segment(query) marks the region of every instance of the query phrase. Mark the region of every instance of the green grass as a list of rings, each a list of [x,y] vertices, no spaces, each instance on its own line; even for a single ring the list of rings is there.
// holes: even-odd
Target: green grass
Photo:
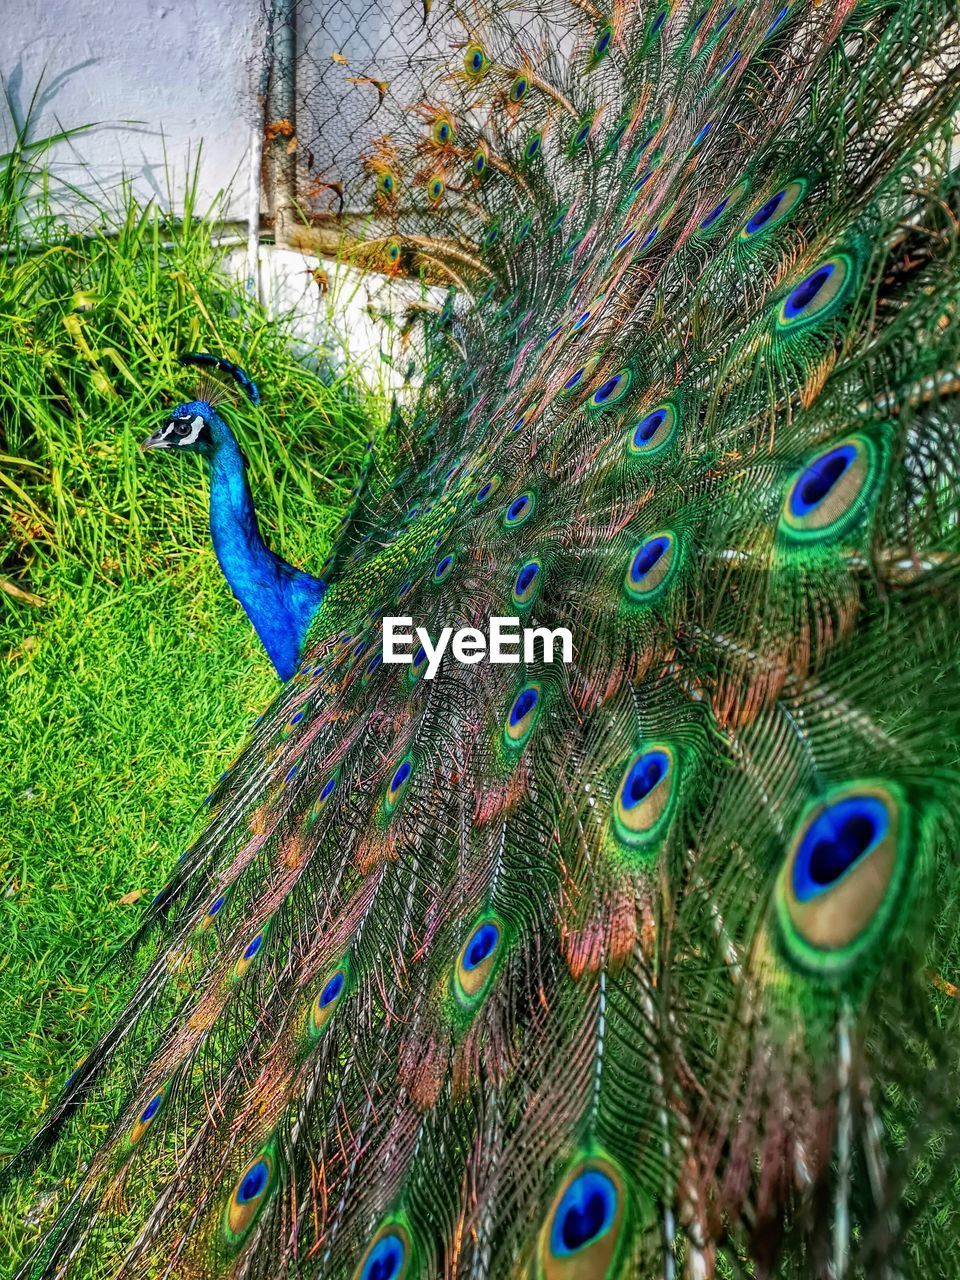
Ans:
[[[192,187],[186,194],[186,217],[177,222],[121,193],[118,213],[100,212],[88,238],[70,237],[57,216],[42,147],[18,147],[0,178],[0,223],[12,252],[0,275],[0,897],[5,943],[0,952],[0,1159],[15,1152],[125,993],[97,970],[164,882],[191,829],[198,806],[279,684],[251,629],[220,576],[208,539],[205,482],[197,460],[138,454],[137,446],[172,404],[191,396],[195,378],[177,367],[176,353],[195,348],[226,354],[251,370],[261,383],[262,409],[240,405],[230,415],[250,461],[252,481],[267,539],[292,561],[318,569],[351,487],[381,402],[359,391],[356,377],[322,381],[295,355],[281,324],[270,320],[221,274],[211,219],[196,219]],[[105,1098],[43,1172],[39,1213],[36,1183],[20,1183],[0,1203],[0,1274],[13,1274],[53,1215],[41,1193],[69,1179],[94,1150],[117,1099]]]

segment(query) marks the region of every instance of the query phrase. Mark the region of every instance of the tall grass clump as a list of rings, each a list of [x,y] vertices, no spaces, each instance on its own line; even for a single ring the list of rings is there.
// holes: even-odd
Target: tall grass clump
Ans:
[[[242,403],[230,417],[245,450],[265,535],[285,557],[317,571],[344,508],[380,406],[353,372],[323,380],[307,369],[285,332],[224,275],[216,213],[198,216],[196,174],[181,198],[182,215],[176,218],[122,190],[110,207],[98,208],[82,236],[64,226],[48,164],[49,147],[70,142],[68,133],[33,143],[24,125],[0,165],[0,703],[0,904],[7,943],[0,951],[0,1160],[13,1154],[122,998],[115,969],[100,969],[170,872],[201,801],[278,685],[252,630],[220,577],[208,538],[206,488],[196,459],[140,456],[137,446],[172,405],[191,396],[194,376],[177,365],[178,352],[202,349],[225,355],[251,370],[262,388],[262,407]],[[105,1098],[55,1155],[39,1182],[19,1182],[0,1201],[0,1274],[13,1274],[88,1159],[121,1099]]]

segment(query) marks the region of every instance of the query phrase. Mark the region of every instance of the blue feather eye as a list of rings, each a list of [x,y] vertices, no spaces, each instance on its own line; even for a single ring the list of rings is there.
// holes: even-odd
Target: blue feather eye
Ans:
[[[630,123],[629,117],[622,117],[614,126],[607,138],[604,147],[604,155],[607,156],[614,154],[617,150]]]
[[[318,1038],[332,1017],[344,994],[347,981],[347,973],[345,967],[340,967],[327,977],[311,1008],[309,1020],[309,1030],[312,1038]]]
[[[778,328],[785,330],[795,328],[818,319],[822,319],[836,311],[846,298],[854,277],[853,261],[847,254],[841,253],[826,260],[804,278],[787,296],[781,305],[777,319]]]
[[[624,583],[628,596],[636,602],[651,603],[664,593],[673,580],[679,567],[676,536],[671,532],[665,531],[649,538],[633,552]]]
[[[471,161],[471,171],[474,177],[478,179],[485,175],[488,165],[488,154],[485,146],[480,146],[474,151]],[[488,247],[494,243],[499,232],[498,224],[494,223],[490,230],[494,233],[491,241],[489,230],[481,241],[482,247]]]
[[[626,367],[619,370],[603,382],[593,393],[588,403],[589,407],[598,409],[610,407],[622,400],[629,390],[631,379],[631,371]]]
[[[586,371],[586,366],[582,366],[569,376],[563,385],[562,390],[565,392],[569,392],[575,389],[581,381]]]
[[[795,179],[772,195],[753,211],[743,226],[740,234],[741,240],[748,240],[762,232],[766,233],[782,223],[794,210],[805,193],[807,184],[805,179]]]
[[[199,927],[200,931],[205,931],[211,927],[222,910],[226,902],[226,894],[219,894],[211,903],[200,922]]]
[[[841,978],[873,949],[880,955],[889,945],[910,904],[912,871],[917,857],[917,838],[911,812],[900,789],[891,783],[856,782],[833,788],[824,798],[809,806],[797,826],[776,882],[774,909],[780,943],[789,962],[798,970],[824,977]]]
[[[494,222],[486,230],[480,240],[481,248],[485,250],[492,248],[496,243],[499,237],[500,231],[499,223]]]
[[[714,30],[713,36],[717,36],[722,32],[738,11],[736,6],[727,11]]]
[[[628,763],[617,794],[613,817],[615,833],[622,842],[632,847],[648,846],[659,840],[671,818],[676,797],[675,776],[675,759],[673,749],[666,744],[654,743],[636,753]]]
[[[435,568],[432,581],[436,584],[441,584],[449,577],[453,569],[455,562],[455,556],[452,554],[448,554],[439,561]]]
[[[513,585],[512,596],[513,602],[517,607],[522,609],[530,606],[539,594],[542,578],[540,561],[535,559],[527,562],[523,565],[517,574]]]
[[[255,961],[262,950],[266,938],[267,930],[266,925],[249,941],[235,967],[235,979],[241,979]]]
[[[588,69],[592,69],[606,56],[609,51],[613,36],[613,28],[608,24],[601,29],[595,38],[588,63]]]
[[[628,450],[631,455],[651,458],[664,452],[672,442],[677,428],[678,418],[675,406],[670,402],[664,402],[653,409],[629,429],[627,439]]]
[[[579,123],[570,139],[569,150],[572,155],[580,150],[586,143],[590,136],[593,126],[593,116],[582,119]]]
[[[163,1107],[166,1102],[170,1084],[164,1084],[160,1089],[156,1091],[146,1104],[130,1131],[128,1137],[129,1146],[134,1147],[140,1142]]]
[[[788,3],[781,8],[768,27],[763,38],[765,40],[771,36],[779,27],[782,24],[789,12],[790,7]]]
[[[425,647],[421,645],[413,655],[408,670],[409,679],[411,684],[416,682],[426,669],[428,662],[428,656]]]
[[[473,1003],[486,990],[496,967],[502,940],[502,933],[500,923],[491,917],[479,923],[469,935],[458,956],[454,974],[456,993],[461,1003]]]
[[[336,787],[339,776],[335,773],[325,783],[321,790],[319,795],[312,808],[309,819],[311,823],[315,821],[333,793]]]
[[[524,153],[525,160],[529,162],[535,159],[540,153],[542,145],[542,134],[538,132],[531,134],[527,141]]]
[[[635,238],[637,233],[635,228],[625,234],[616,245],[613,251],[613,256],[615,257],[628,247]]]
[[[408,785],[413,771],[413,764],[412,757],[407,756],[400,761],[391,774],[386,790],[384,800],[385,806],[388,816],[393,814],[399,804]]]
[[[695,137],[689,150],[691,154],[700,147],[706,139],[713,127],[715,121],[710,118],[701,128]]]
[[[533,515],[536,504],[535,495],[530,491],[526,491],[514,499],[505,509],[503,520],[505,527],[514,529],[525,523]]]
[[[526,744],[538,720],[542,704],[541,688],[538,684],[532,683],[525,686],[518,694],[511,705],[504,727],[504,742],[513,752],[522,749]]]
[[[509,101],[516,105],[520,104],[528,92],[529,87],[529,83],[527,79],[524,75],[520,75],[513,81],[508,94]]]
[[[483,76],[488,68],[488,59],[483,46],[475,42],[467,47],[464,57],[464,69],[468,77],[472,80],[476,80]]]
[[[454,141],[455,132],[451,120],[446,117],[439,117],[432,126],[431,135],[433,139],[437,144],[442,146]]]
[[[276,1183],[276,1158],[272,1147],[267,1147],[255,1156],[243,1170],[233,1190],[225,1208],[223,1225],[225,1240],[233,1248],[238,1247],[253,1225],[268,1199]]]
[[[625,1190],[622,1177],[613,1163],[598,1156],[591,1156],[577,1162],[566,1176],[556,1195],[540,1234],[538,1252],[543,1280],[575,1280],[579,1277],[605,1277],[615,1274],[620,1249],[625,1203]]]
[[[475,505],[480,506],[487,502],[489,498],[494,495],[500,486],[500,480],[499,476],[494,476],[483,483],[474,498]]]
[[[353,1280],[405,1280],[410,1264],[411,1250],[409,1233],[399,1221],[391,1220],[382,1226],[368,1247],[354,1275]]]
[[[792,479],[788,487],[777,531],[784,540],[800,544],[831,542],[847,534],[868,518],[883,476],[883,455],[872,440],[865,436],[855,435],[827,447],[814,456]]]
[[[729,199],[727,196],[717,204],[702,220],[698,226],[698,230],[702,231],[711,228],[723,214],[729,203]]]

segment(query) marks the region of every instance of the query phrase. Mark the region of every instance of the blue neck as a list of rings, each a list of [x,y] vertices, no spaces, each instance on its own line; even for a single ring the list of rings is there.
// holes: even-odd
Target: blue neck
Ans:
[[[217,447],[210,458],[211,478],[210,503],[210,524],[212,540],[221,569],[248,617],[282,680],[288,680],[297,669],[304,640],[327,586],[323,581],[292,567],[269,550],[260,533],[242,455],[231,433],[220,418]]]

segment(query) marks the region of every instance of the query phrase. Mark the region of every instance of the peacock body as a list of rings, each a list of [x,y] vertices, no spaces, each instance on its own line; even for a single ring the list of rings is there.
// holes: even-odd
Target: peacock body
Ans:
[[[956,875],[960,442],[956,132],[960,45],[955,6],[935,0],[690,5],[548,0],[534,13],[496,5],[460,15],[462,38],[446,68],[423,67],[421,100],[400,104],[366,163],[374,193],[369,234],[356,258],[381,271],[405,264],[451,290],[424,322],[425,367],[373,447],[332,555],[284,624],[283,688],[212,795],[209,821],[149,910],[135,944],[153,947],[127,1009],[90,1049],[21,1159],[34,1161],[107,1082],[129,1099],[26,1274],[48,1276],[480,1278],[955,1276],[958,1230],[941,1194],[957,1165]],[[574,662],[459,663],[446,657],[427,681],[423,647],[400,667],[381,662],[382,619],[407,614],[431,636],[505,616],[574,633]],[[939,1226],[918,1253],[915,1222],[932,1204]],[[200,399],[180,419],[224,419]]]

